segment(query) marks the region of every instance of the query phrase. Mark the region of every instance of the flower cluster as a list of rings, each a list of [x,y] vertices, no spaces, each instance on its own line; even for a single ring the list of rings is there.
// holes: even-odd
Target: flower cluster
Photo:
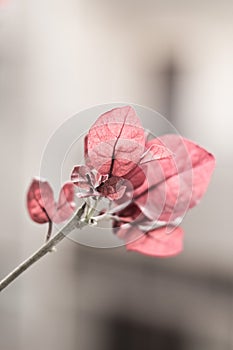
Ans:
[[[178,254],[182,249],[183,231],[179,225],[187,210],[195,206],[203,196],[208,186],[215,164],[214,156],[191,141],[177,135],[172,134],[164,135],[158,138],[150,138],[142,126],[140,120],[132,107],[126,106],[111,110],[101,115],[91,127],[84,141],[85,164],[75,166],[71,175],[71,182],[63,186],[58,203],[54,202],[52,191],[48,183],[37,180],[33,181],[28,193],[28,209],[32,219],[37,222],[42,223],[50,221],[59,222],[67,220],[74,211],[74,183],[76,190],[76,195],[80,198],[89,198],[99,200],[104,197],[108,199],[109,207],[103,212],[105,217],[107,212],[113,221],[113,232],[125,242],[127,249],[154,256],[169,256]]]

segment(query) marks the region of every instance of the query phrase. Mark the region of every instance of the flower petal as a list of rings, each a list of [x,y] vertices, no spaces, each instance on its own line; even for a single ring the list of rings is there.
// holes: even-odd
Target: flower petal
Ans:
[[[162,227],[148,232],[136,240],[132,242],[127,244],[127,250],[134,251],[139,253],[148,255],[156,257],[166,257],[173,256],[178,254],[182,251],[183,247],[183,231],[181,227],[176,227],[169,234],[166,227]]]
[[[79,166],[75,166],[72,172],[71,177],[72,182],[78,187],[88,190],[94,186],[95,182],[95,178],[91,170],[88,166],[80,165],[81,166],[77,165]]]
[[[107,197],[112,200],[116,200],[120,198],[124,195],[126,188],[126,186],[124,186],[124,179],[116,176],[113,176],[104,182],[99,186],[96,189],[101,195]]]
[[[38,223],[45,223],[50,221],[55,209],[55,205],[54,200],[53,191],[48,182],[44,180],[39,180],[38,178],[34,178],[29,188],[27,195],[27,208],[30,216],[32,220]]]
[[[89,130],[88,137],[88,156],[93,166],[102,174],[107,174],[110,176],[122,176],[124,175],[134,168],[135,164],[139,162],[140,158],[144,151],[145,141],[145,135],[139,119],[136,114],[133,108],[129,106],[116,108],[101,115]]]

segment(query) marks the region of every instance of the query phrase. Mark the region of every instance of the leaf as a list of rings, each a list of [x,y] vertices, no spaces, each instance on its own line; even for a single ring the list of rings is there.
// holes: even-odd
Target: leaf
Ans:
[[[116,220],[113,224],[113,229],[117,236],[125,242],[127,250],[134,250],[140,253],[153,256],[163,257],[175,255],[182,251],[183,241],[183,231],[180,227],[168,226],[163,222],[163,227],[153,228],[154,222],[147,219],[135,203],[133,203],[116,214],[119,221]],[[141,227],[143,226],[148,228],[144,230]]]
[[[182,251],[183,247],[183,231],[181,227],[177,227],[168,234],[166,227],[162,227],[149,232],[143,235],[137,239],[131,242],[126,245],[127,250],[131,251],[135,251],[139,253],[151,256],[158,257],[168,257],[173,256],[178,254]],[[135,236],[140,234],[133,233],[135,234]],[[136,228],[133,230],[137,230]]]
[[[73,183],[69,182],[65,184],[64,184],[61,190],[60,191],[59,198],[58,202],[56,206],[56,211],[53,217],[52,221],[56,223],[60,223],[65,221],[71,217],[71,216],[74,212],[76,206],[74,200],[74,195],[75,195]]]
[[[122,196],[118,198],[115,199],[115,204],[118,205],[131,201],[132,201],[134,193],[134,192],[137,188],[143,184],[146,178],[145,174],[141,168],[140,166],[135,166],[131,171],[123,176],[124,182],[125,190]]]
[[[133,169],[123,176],[123,177],[129,181],[134,189],[136,189],[142,185],[146,179],[146,175],[144,171],[143,172],[143,167],[140,165],[136,165]]]
[[[135,191],[135,201],[145,215],[152,219],[163,220],[169,222],[178,217],[183,217],[188,209],[193,207],[198,204],[206,191],[213,171],[215,166],[215,160],[213,155],[191,141],[176,135],[164,135],[159,139],[155,139],[148,142],[146,146],[149,147],[153,144],[164,144],[171,152],[173,156],[168,158],[157,160],[144,165],[144,169],[146,173],[147,178],[142,186]]]
[[[142,156],[140,161],[140,165],[156,160],[173,157],[172,156],[172,153],[168,148],[161,144],[152,143],[152,144],[148,142],[146,146],[146,151]]]
[[[126,244],[127,243],[128,243],[140,237],[143,234],[145,234],[138,229],[140,223],[142,223],[149,220],[142,214],[142,213],[138,206],[136,204],[132,203],[123,209],[119,212],[115,213],[118,219],[114,221],[113,222],[113,231],[119,238],[124,240]]]
[[[50,221],[55,209],[55,205],[54,200],[53,193],[52,189],[47,181],[43,180],[39,180],[38,178],[34,178],[29,188],[27,195],[27,208],[30,216],[32,220],[38,223],[45,223]]]
[[[139,119],[136,114],[133,108],[129,106],[116,108],[101,115],[89,130],[88,137],[88,155],[92,165],[95,168],[102,174],[107,174],[110,176],[122,176],[132,170],[139,161],[144,151],[145,141],[145,135]]]
[[[134,221],[140,216],[141,212],[141,211],[138,206],[134,203],[131,203],[131,204],[117,213],[116,213],[118,217],[119,217],[125,222],[130,222]]]
[[[47,181],[38,178],[34,178],[29,188],[27,195],[27,206],[29,214],[32,220],[38,223],[46,223],[52,221],[56,223],[62,222],[68,219],[73,213],[75,208],[74,197],[74,187],[73,183],[66,183],[62,188],[60,192],[58,203],[55,203],[54,198],[53,191],[51,187]]]

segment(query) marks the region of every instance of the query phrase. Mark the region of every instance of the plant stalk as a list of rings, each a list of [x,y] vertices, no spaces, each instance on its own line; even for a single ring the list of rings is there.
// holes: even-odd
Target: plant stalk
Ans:
[[[84,203],[79,209],[74,217],[59,231],[48,241],[43,245],[34,253],[28,258],[20,264],[13,270],[4,278],[0,282],[0,292],[4,289],[10,284],[19,276],[31,266],[49,252],[51,252],[54,247],[60,242],[75,228],[80,227],[80,220],[83,214],[85,209],[86,203]]]

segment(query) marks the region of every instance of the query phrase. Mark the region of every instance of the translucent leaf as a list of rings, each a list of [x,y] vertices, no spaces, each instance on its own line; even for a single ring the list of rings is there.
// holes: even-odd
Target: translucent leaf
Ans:
[[[122,176],[132,170],[139,161],[144,151],[145,141],[145,135],[139,119],[136,114],[133,108],[129,106],[118,108],[116,108],[101,115],[89,130],[87,145],[89,158],[92,165],[95,168],[102,174],[107,174],[110,176]]]

